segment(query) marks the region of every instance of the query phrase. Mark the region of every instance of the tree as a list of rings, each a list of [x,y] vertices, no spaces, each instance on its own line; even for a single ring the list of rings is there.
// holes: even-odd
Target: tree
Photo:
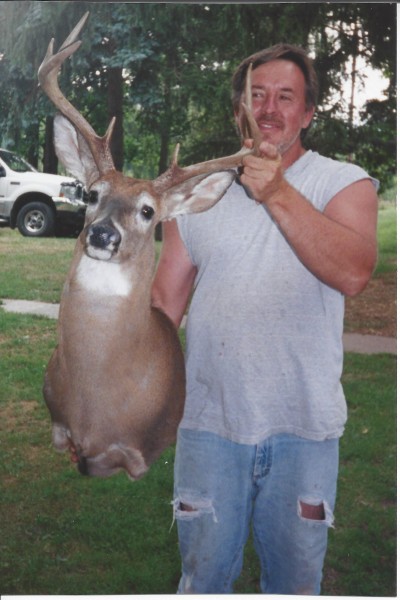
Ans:
[[[328,156],[353,160],[381,179],[381,191],[393,183],[395,171],[395,161],[393,149],[395,145],[396,117],[395,99],[396,93],[395,81],[396,65],[396,5],[382,3],[360,4],[327,4],[323,28],[313,34],[316,56],[316,66],[321,87],[320,104],[315,124],[308,137],[308,144],[322,153]],[[386,91],[387,101],[373,101],[369,109],[367,105],[356,121],[353,102],[346,105],[340,94],[344,84],[350,77],[355,84],[355,75],[362,82],[363,73],[355,69],[363,58],[369,65],[379,69],[390,80]],[[350,60],[354,68],[348,74],[347,69]],[[334,102],[332,98],[335,92],[339,99]],[[374,143],[379,145],[379,150],[374,152]]]
[[[23,2],[0,2],[0,46],[1,62],[4,73],[3,87],[8,90],[7,107],[1,118],[2,130],[2,144],[27,156],[34,165],[38,164],[39,158],[40,138],[45,139],[46,120],[50,112],[48,102],[38,90],[36,73],[44,54],[50,37],[54,36],[53,23],[57,23],[57,32],[69,29],[70,24],[68,6],[80,3],[66,2],[57,3]],[[54,165],[54,158],[48,157],[48,164]]]
[[[378,170],[386,183],[394,172],[390,129],[395,130],[395,27],[396,5],[387,3],[288,3],[234,4],[87,2],[0,2],[0,72],[5,92],[0,100],[2,143],[38,160],[49,157],[45,123],[55,110],[37,88],[36,73],[49,39],[54,36],[59,44],[86,10],[90,9],[90,18],[82,34],[83,44],[77,53],[63,66],[59,85],[100,135],[105,131],[112,115],[117,115],[116,131],[112,141],[114,159],[118,167],[152,178],[166,168],[173,146],[179,141],[182,145],[182,162],[193,162],[236,151],[239,143],[232,115],[230,97],[230,81],[233,70],[244,57],[263,47],[281,41],[308,46],[316,56],[315,63],[320,81],[320,94],[317,119],[307,141],[312,147],[334,157],[352,156],[364,166],[376,169],[376,162],[383,161],[388,168]],[[362,57],[389,78],[387,101],[366,107],[360,122],[351,106],[345,106],[341,93],[350,59],[356,66]],[[371,162],[371,148],[367,140],[372,134],[386,140],[376,161]],[[379,124],[383,119],[385,123],[385,134]]]

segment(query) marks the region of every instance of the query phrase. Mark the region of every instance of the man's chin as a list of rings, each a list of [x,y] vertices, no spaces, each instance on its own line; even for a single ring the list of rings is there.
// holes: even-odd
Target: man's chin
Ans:
[[[263,131],[261,131],[262,135],[262,141],[267,142],[270,144],[274,145],[278,150],[282,147],[284,149],[287,145],[282,139],[281,135],[280,135],[276,132],[266,130]]]

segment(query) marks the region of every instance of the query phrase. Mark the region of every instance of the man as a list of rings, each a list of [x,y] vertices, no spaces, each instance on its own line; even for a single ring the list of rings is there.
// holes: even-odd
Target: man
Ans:
[[[261,564],[261,592],[283,594],[319,594],[329,526],[332,526],[338,467],[338,444],[346,419],[346,406],[340,381],[343,357],[342,340],[344,297],[362,292],[372,274],[376,259],[377,184],[359,167],[333,161],[303,148],[302,137],[312,120],[317,100],[316,76],[310,60],[301,48],[281,44],[251,56],[240,65],[233,78],[233,102],[237,124],[241,122],[241,100],[247,67],[252,64],[252,111],[262,136],[261,156],[246,156],[240,178],[211,210],[165,224],[163,249],[153,288],[153,302],[179,326],[194,287],[187,324],[187,399],[176,448],[174,513],[177,521],[182,561],[181,593],[230,593],[241,570],[243,550],[252,521],[254,542]]]

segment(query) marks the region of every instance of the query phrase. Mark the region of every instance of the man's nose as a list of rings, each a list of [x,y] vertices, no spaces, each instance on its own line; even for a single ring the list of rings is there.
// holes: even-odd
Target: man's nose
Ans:
[[[261,112],[267,114],[272,114],[278,111],[277,110],[278,105],[276,97],[273,95],[267,95],[263,100],[261,108]]]

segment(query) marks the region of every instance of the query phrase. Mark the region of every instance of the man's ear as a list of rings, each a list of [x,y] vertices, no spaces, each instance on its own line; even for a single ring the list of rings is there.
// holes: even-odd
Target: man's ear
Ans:
[[[315,108],[314,106],[309,109],[306,109],[303,119],[303,129],[307,129],[310,125],[315,113]]]
[[[179,215],[202,212],[208,210],[219,201],[231,184],[236,176],[236,171],[232,170],[215,172],[210,175],[199,175],[174,186],[164,193],[162,199],[162,215],[161,220],[173,219]]]

